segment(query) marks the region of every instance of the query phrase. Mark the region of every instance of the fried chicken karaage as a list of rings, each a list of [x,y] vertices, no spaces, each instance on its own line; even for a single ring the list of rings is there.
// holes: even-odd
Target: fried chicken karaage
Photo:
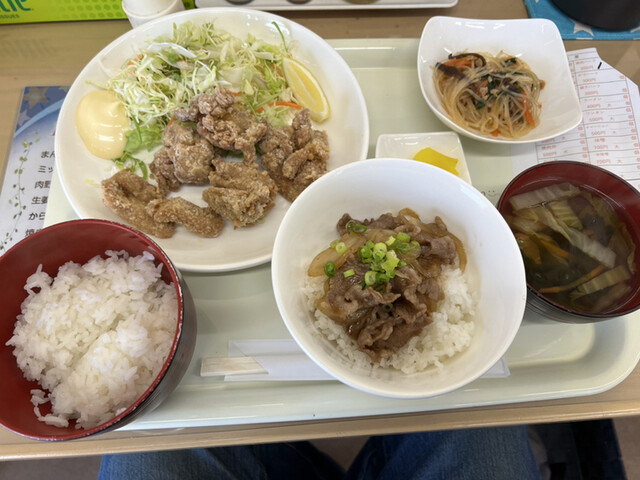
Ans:
[[[157,186],[152,185],[129,170],[123,170],[102,182],[105,205],[126,221],[144,232],[163,238],[172,237],[178,225],[197,235],[210,238],[219,236],[227,219],[236,228],[251,226],[262,220],[273,207],[278,193],[291,202],[309,185],[326,172],[329,155],[329,143],[326,131],[314,130],[308,109],[301,109],[293,118],[291,125],[273,127],[265,120],[258,120],[252,115],[241,110],[236,103],[236,95],[227,89],[217,86],[213,91],[200,94],[191,101],[188,107],[174,110],[174,119],[164,130],[161,147],[155,154],[149,167]],[[202,198],[206,206],[197,205],[179,196],[179,192],[183,185],[203,185]],[[242,154],[243,161],[225,160],[228,153]]]

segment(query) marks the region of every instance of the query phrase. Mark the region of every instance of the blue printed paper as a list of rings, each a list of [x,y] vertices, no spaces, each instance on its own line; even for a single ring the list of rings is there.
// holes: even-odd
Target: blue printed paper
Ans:
[[[7,162],[0,198],[0,255],[17,242],[43,228],[51,181],[55,165],[54,136],[58,114],[68,87],[46,86],[48,87],[26,87],[16,123],[16,129]]]

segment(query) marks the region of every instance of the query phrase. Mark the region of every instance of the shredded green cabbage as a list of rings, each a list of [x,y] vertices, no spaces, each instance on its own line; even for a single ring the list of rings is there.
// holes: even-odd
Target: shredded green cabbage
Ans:
[[[288,55],[288,48],[283,39],[283,45],[272,45],[250,35],[245,39],[240,39],[221,29],[215,28],[213,21],[199,25],[189,22],[174,25],[172,35],[158,38],[137,55],[126,62],[117,75],[107,81],[105,87],[115,92],[123,103],[134,127],[127,135],[128,141],[126,153],[132,154],[144,148],[150,150],[160,143],[163,129],[168,124],[175,109],[187,106],[192,98],[218,84],[238,94],[238,102],[245,111],[253,113],[260,118],[266,118],[271,124],[280,125],[287,123],[290,112],[288,107],[273,105],[277,102],[294,102],[293,96],[282,73],[281,65],[283,57]]]

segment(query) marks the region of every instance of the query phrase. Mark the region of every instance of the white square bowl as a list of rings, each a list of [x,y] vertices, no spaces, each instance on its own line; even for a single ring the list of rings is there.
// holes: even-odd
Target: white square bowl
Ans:
[[[474,139],[487,142],[513,144],[537,142],[558,136],[576,127],[582,121],[582,110],[572,78],[564,45],[556,25],[551,21],[544,19],[482,20],[437,16],[430,19],[424,27],[418,47],[417,69],[421,89],[427,103],[437,117],[453,130]],[[515,139],[479,134],[468,130],[454,123],[446,112],[436,91],[433,79],[433,69],[438,61],[443,61],[448,55],[466,51],[497,55],[501,50],[526,62],[541,80],[546,81],[539,98],[541,106],[540,124],[525,136]]]

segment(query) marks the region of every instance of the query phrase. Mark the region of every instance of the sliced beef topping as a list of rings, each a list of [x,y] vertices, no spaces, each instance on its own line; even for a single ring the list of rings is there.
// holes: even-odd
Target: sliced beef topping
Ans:
[[[315,305],[318,309],[344,328],[347,333],[357,344],[359,349],[366,353],[376,362],[393,354],[432,321],[431,316],[445,296],[440,279],[443,267],[450,265],[464,267],[462,263],[464,252],[461,242],[448,231],[443,221],[437,216],[433,223],[424,224],[415,213],[404,208],[399,215],[385,214],[373,219],[358,220],[345,213],[337,223],[336,228],[345,247],[342,257],[330,249],[338,248],[334,246],[317,255],[309,269],[310,275],[316,275],[327,270],[314,265],[314,261],[326,262],[329,258],[334,268],[329,268],[331,273],[325,283],[324,294]],[[358,233],[353,232],[350,224],[362,227]],[[346,246],[353,244],[360,250]],[[354,236],[358,237],[358,243],[353,241]]]

